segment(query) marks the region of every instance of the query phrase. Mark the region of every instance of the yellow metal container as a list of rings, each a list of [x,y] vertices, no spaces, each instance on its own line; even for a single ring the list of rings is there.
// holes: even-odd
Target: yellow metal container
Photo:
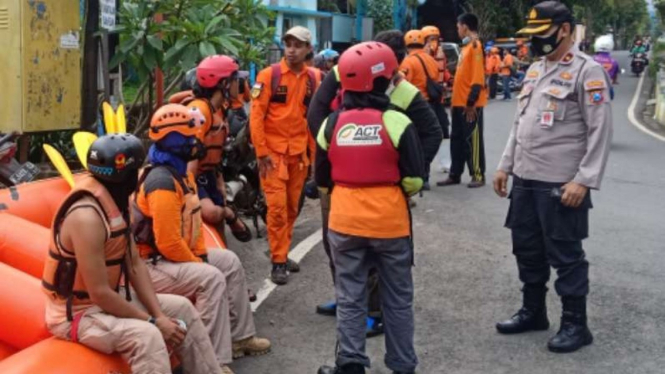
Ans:
[[[78,128],[80,116],[81,66],[81,54],[79,0],[0,0],[0,132],[15,131],[32,132],[71,129]]]

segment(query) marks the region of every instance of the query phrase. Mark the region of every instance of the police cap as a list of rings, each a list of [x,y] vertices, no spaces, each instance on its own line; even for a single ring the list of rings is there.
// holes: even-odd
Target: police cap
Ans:
[[[530,35],[542,33],[550,29],[552,25],[559,25],[565,23],[573,23],[574,19],[573,15],[569,8],[564,4],[558,1],[546,1],[536,5],[531,9],[527,18],[527,26],[519,31],[518,34],[525,34]]]

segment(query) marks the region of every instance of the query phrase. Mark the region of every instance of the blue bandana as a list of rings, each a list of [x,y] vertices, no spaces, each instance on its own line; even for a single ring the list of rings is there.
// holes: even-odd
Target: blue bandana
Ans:
[[[176,169],[180,175],[185,176],[187,171],[187,162],[181,158],[169,152],[159,149],[155,143],[150,148],[148,154],[148,162],[154,165],[167,165]],[[160,146],[166,148],[183,146],[188,142],[185,136],[174,132],[169,134],[164,138],[158,142]]]

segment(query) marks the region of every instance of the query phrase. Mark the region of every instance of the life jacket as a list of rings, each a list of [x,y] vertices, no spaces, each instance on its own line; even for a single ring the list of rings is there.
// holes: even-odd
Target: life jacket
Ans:
[[[203,172],[213,170],[219,165],[222,159],[223,149],[224,143],[228,134],[223,125],[224,117],[220,111],[215,111],[208,100],[200,99],[195,99],[191,102],[199,101],[205,103],[202,112],[206,120],[206,124],[212,123],[205,133],[201,134],[202,139],[206,152],[205,157],[199,161],[198,166],[199,172]],[[196,106],[200,108],[201,106]]]
[[[286,103],[286,92],[278,92],[279,85],[282,76],[280,63],[271,64],[271,94],[270,102],[281,103]],[[307,89],[303,104],[308,108],[312,98],[317,88],[317,74],[313,68],[307,67],[306,69],[308,76]]]
[[[69,194],[55,216],[52,225],[50,246],[48,255],[46,259],[42,281],[43,290],[51,300],[60,303],[66,304],[67,317],[69,321],[73,321],[72,307],[92,305],[88,291],[81,275],[77,268],[77,262],[74,250],[65,248],[61,241],[61,225],[69,213],[76,209],[84,207],[95,209],[103,220],[107,233],[104,248],[104,252],[108,282],[110,287],[118,292],[122,276],[125,275],[125,283],[129,284],[129,274],[126,270],[125,256],[130,254],[129,228],[118,207],[105,187],[91,176],[88,176],[78,182],[76,186]],[[97,204],[81,201],[85,197],[92,197]],[[127,286],[126,295],[127,301],[132,300]]]
[[[224,117],[220,111],[215,111],[209,101],[201,98],[196,98],[192,91],[183,91],[172,95],[169,99],[169,103],[174,103],[188,106],[194,102],[203,102],[205,105],[196,106],[201,109],[201,111],[205,118],[207,124],[211,124],[205,133],[200,134],[200,138],[204,145],[206,150],[206,154],[204,158],[198,162],[198,166],[199,172],[214,170],[222,159],[223,147],[227,134],[223,125]]]
[[[418,89],[406,80],[403,76],[399,75],[395,80],[395,84],[394,88],[390,93],[390,97],[391,107],[403,113],[405,113],[415,97],[419,93]],[[331,112],[334,112],[342,108],[344,90],[340,88],[330,105]],[[340,83],[341,81],[339,74],[338,66],[336,64],[332,70],[337,82]]]
[[[391,139],[383,119],[383,112],[373,109],[354,109],[333,114],[330,119],[334,123],[332,132],[328,138],[330,142],[328,156],[332,166],[332,181],[337,185],[355,188],[396,185],[401,181],[399,166],[399,154]]]
[[[184,178],[172,167],[164,165],[152,166],[154,165],[147,165],[139,179],[139,190],[135,195],[131,203],[131,215],[132,213],[131,231],[138,246],[141,256],[145,258],[155,258],[161,255],[155,241],[153,225],[153,219],[141,210],[138,204],[139,193],[144,193],[146,198],[145,182],[149,174],[159,169],[168,171],[169,177],[172,177],[176,182],[176,189],[180,189],[184,196],[184,205],[181,209],[181,216],[182,220],[181,231],[181,235],[190,249],[196,248],[196,243],[199,237],[202,233],[202,222],[200,201],[194,186],[190,186]],[[198,256],[204,256],[206,253],[193,253]]]

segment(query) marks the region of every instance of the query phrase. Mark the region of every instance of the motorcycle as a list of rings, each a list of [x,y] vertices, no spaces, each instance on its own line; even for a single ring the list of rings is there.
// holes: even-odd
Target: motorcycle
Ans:
[[[230,130],[224,146],[224,154],[221,166],[221,171],[226,185],[227,201],[230,207],[244,217],[251,219],[257,234],[257,238],[261,237],[258,224],[259,217],[266,224],[267,206],[260,183],[259,170],[254,147],[251,143],[247,114],[242,110],[229,110],[228,121]],[[305,194],[301,192],[298,214],[303,209]]]
[[[11,187],[23,183],[31,182],[40,173],[40,169],[29,161],[21,165],[14,157],[17,148],[14,139],[19,135],[16,133],[12,133],[8,134],[0,134],[0,183],[6,187]]]
[[[631,67],[632,73],[634,73],[638,78],[644,71],[647,64],[648,66],[648,61],[643,53],[638,53],[633,56],[633,58],[631,62]]]

